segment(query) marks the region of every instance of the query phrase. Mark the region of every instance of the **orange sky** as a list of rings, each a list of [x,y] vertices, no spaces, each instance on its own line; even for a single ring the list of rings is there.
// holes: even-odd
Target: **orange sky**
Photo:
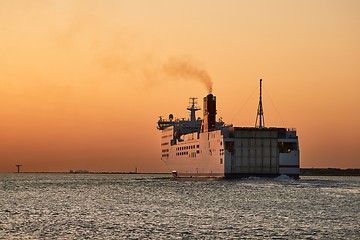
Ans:
[[[189,76],[181,76],[163,69],[171,60],[188,61],[194,66],[205,71],[212,78],[213,90],[218,102],[218,114],[226,123],[238,126],[253,126],[255,121],[258,97],[257,87],[260,77],[264,82],[264,100],[265,122],[267,126],[297,127],[301,149],[301,167],[329,167],[360,168],[359,148],[360,98],[360,1],[311,0],[307,1],[278,0],[272,1],[212,0],[182,1],[178,0],[78,1],[36,1],[0,0],[0,172],[16,171],[15,164],[23,164],[23,171],[68,171],[72,169],[87,169],[91,171],[132,171],[136,166],[140,172],[168,171],[160,159],[160,134],[156,128],[157,117],[171,113],[178,117],[187,117],[188,97],[199,97],[199,103],[208,91],[203,84]]]

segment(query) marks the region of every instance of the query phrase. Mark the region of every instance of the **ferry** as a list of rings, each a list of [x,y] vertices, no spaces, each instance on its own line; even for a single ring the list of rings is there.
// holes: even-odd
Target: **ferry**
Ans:
[[[247,127],[227,125],[223,122],[221,118],[216,121],[216,96],[209,94],[203,99],[203,118],[196,118],[196,112],[201,110],[197,105],[197,98],[190,98],[188,109],[190,115],[188,119],[183,118],[179,119],[175,118],[171,113],[167,119],[160,117],[157,123],[157,127],[161,132],[161,159],[172,173],[174,177],[205,177],[228,178],[261,177],[277,177],[283,175],[299,180],[300,170],[300,154],[298,136],[295,128],[271,127],[265,127],[264,117],[262,103],[262,81],[260,78],[260,94],[256,120],[254,127]]]

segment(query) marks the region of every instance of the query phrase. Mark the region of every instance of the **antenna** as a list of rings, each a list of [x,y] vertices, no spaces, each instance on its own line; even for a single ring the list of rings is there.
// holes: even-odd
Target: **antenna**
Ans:
[[[265,127],[264,116],[263,108],[262,103],[262,79],[260,79],[260,92],[259,103],[258,107],[256,120],[255,125],[256,128],[260,128],[261,129]]]

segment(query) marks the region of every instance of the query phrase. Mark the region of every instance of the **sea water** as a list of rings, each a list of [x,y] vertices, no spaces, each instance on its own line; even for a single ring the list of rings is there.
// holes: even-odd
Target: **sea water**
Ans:
[[[274,179],[253,178],[237,180],[195,179],[174,179],[170,175],[124,174],[51,174],[9,173],[0,175],[0,239],[360,239],[360,177],[303,177],[299,180],[292,180],[286,177]]]

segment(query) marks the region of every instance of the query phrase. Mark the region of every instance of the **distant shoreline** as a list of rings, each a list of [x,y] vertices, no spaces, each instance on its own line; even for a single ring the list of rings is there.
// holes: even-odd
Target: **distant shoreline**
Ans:
[[[300,176],[360,176],[360,169],[358,168],[341,169],[339,168],[301,168],[300,171]],[[153,174],[162,175],[166,174],[170,175],[172,174],[168,172],[162,173],[156,172],[152,173],[146,172],[99,172],[84,171],[80,172],[20,172],[23,173],[34,173],[63,174]],[[9,172],[12,173],[17,173],[15,172]]]
[[[300,171],[300,176],[360,176],[360,169],[356,168],[343,169],[335,168],[301,168]]]

